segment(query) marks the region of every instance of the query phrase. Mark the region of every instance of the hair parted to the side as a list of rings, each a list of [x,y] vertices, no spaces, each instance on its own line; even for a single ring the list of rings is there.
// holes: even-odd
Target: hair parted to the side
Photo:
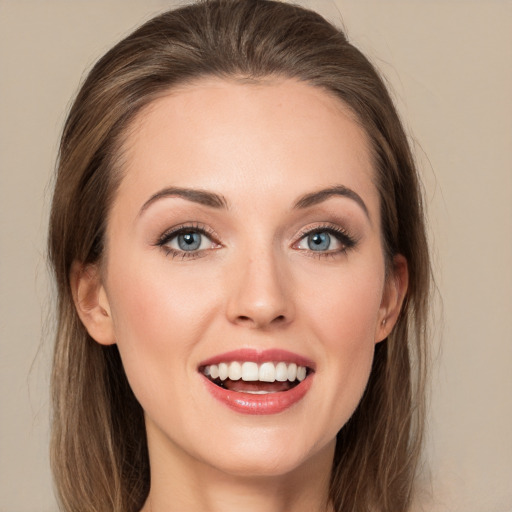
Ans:
[[[164,13],[144,24],[101,58],[86,78],[72,106],[62,136],[49,233],[49,253],[58,288],[58,323],[52,375],[53,416],[51,458],[59,501],[66,512],[138,512],[143,505],[149,490],[149,467],[143,413],[128,384],[116,346],[102,346],[92,340],[77,316],[70,287],[70,273],[73,262],[88,263],[101,262],[108,211],[122,176],[122,141],[136,113],[170,88],[208,76],[256,81],[270,77],[293,78],[326,90],[348,105],[370,139],[373,154],[375,181],[381,197],[382,235],[388,263],[396,253],[404,255],[408,262],[409,286],[402,312],[392,334],[377,346],[368,388],[353,416],[338,434],[331,483],[331,498],[335,511],[352,512],[375,510],[382,512],[405,512],[409,507],[422,438],[426,365],[426,328],[429,297],[430,269],[419,181],[407,139],[386,88],[367,58],[346,40],[345,35],[314,12],[292,5],[268,0],[207,0]]]

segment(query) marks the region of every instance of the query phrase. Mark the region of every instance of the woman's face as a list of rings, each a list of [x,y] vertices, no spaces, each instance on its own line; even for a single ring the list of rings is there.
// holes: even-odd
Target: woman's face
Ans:
[[[365,134],[340,102],[318,88],[289,80],[271,81],[257,85],[210,79],[176,89],[151,104],[131,125],[123,148],[124,176],[114,200],[107,226],[107,246],[99,297],[112,334],[95,336],[100,343],[117,343],[129,382],[145,413],[150,453],[187,463],[204,464],[225,472],[250,475],[282,475],[318,457],[331,457],[336,434],[355,410],[369,377],[375,343],[383,339],[392,327],[398,287],[393,279],[387,281],[380,232],[379,197],[374,183],[370,154]]]

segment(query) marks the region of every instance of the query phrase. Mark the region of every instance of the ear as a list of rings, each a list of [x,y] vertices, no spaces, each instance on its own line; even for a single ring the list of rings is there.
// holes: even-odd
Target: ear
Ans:
[[[74,262],[71,267],[70,280],[73,298],[77,312],[84,326],[92,338],[102,345],[110,345],[116,343],[110,307],[107,295],[103,286],[98,266],[94,264],[84,265],[78,262]]]
[[[386,280],[379,312],[378,321],[376,328],[375,342],[377,343],[388,337],[397,322],[408,287],[408,268],[407,261],[403,255],[398,254],[394,256],[392,266]]]

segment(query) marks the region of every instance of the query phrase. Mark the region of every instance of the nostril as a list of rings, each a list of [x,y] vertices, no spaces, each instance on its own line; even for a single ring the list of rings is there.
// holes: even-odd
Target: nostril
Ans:
[[[239,315],[236,321],[241,324],[250,324],[256,327],[262,327],[266,325],[274,324],[282,324],[286,322],[286,315],[279,315],[269,321],[263,319],[256,316],[253,317],[249,315]]]

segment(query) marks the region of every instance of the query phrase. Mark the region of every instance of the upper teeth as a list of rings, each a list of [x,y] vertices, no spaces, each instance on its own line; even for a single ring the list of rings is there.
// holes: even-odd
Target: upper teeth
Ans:
[[[306,376],[306,366],[298,366],[294,363],[278,362],[280,363],[266,362],[260,364],[253,362],[239,362],[235,361],[230,363],[223,363],[205,366],[203,370],[204,374],[214,379],[218,378],[223,381],[227,379],[234,380],[272,382],[278,381],[281,382],[290,381],[292,382],[296,380],[303,381]]]

